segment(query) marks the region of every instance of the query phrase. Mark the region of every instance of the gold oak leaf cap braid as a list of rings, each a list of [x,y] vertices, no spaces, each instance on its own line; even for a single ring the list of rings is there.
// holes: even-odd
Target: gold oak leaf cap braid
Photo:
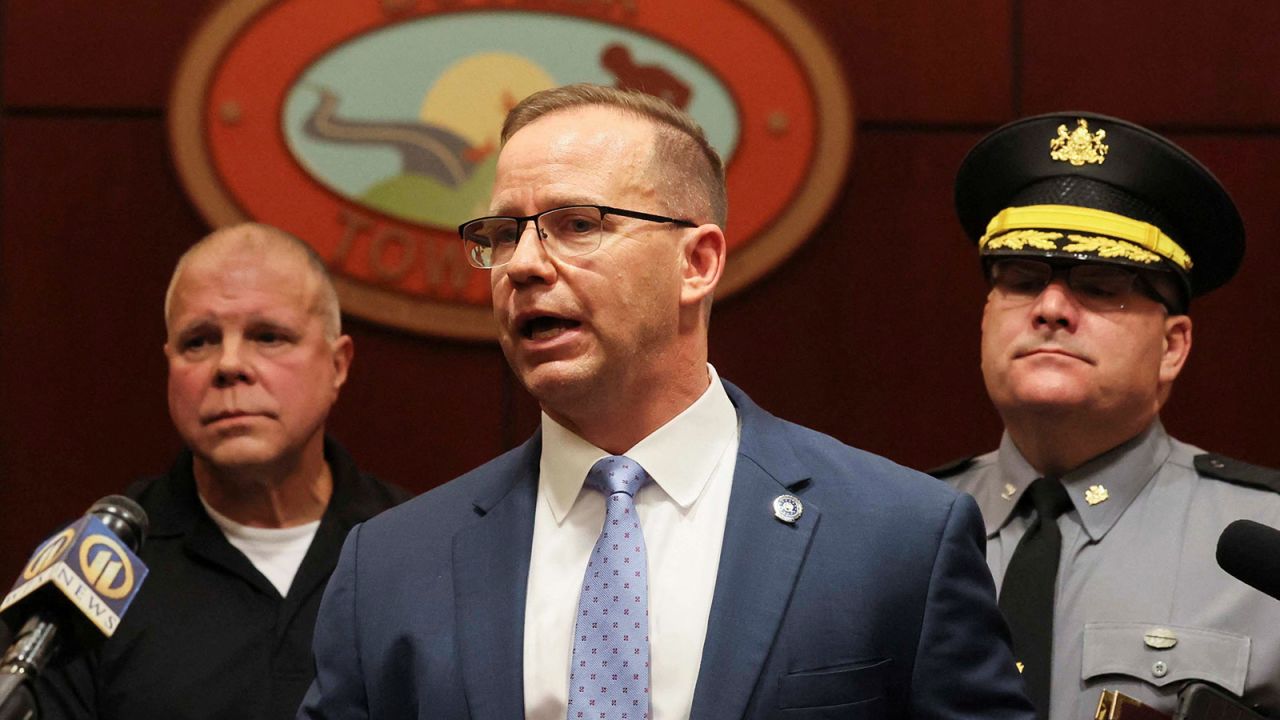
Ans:
[[[1190,297],[1201,295],[1225,284],[1239,268],[1245,247],[1243,223],[1232,199],[1214,175],[1191,155],[1162,136],[1127,121],[1087,112],[1061,112],[1022,119],[999,128],[980,141],[963,160],[956,179],[955,202],[961,224],[984,258],[1016,255],[1119,264],[1143,269],[1170,271],[1179,277]]]

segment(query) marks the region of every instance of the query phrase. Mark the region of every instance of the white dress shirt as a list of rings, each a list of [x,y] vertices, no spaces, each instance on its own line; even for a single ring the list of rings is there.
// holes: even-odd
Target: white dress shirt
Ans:
[[[643,467],[653,480],[637,493],[636,504],[648,555],[651,720],[672,720],[689,717],[713,597],[739,440],[737,414],[713,367],[709,366],[710,386],[690,407],[624,453]],[[542,447],[524,625],[524,697],[526,718],[533,720],[565,720],[576,608],[587,560],[603,525],[605,500],[601,493],[583,487],[586,475],[597,460],[609,455],[542,414]]]

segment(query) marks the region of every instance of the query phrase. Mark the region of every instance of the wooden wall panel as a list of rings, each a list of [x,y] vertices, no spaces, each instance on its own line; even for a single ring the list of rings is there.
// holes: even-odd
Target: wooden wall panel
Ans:
[[[1280,327],[1280,306],[1276,278],[1280,268],[1280,216],[1276,212],[1275,196],[1280,187],[1276,169],[1280,164],[1280,136],[1224,135],[1194,136],[1171,134],[1171,138],[1211,167],[1235,198],[1246,224],[1247,248],[1241,271],[1231,283],[1192,305],[1194,325],[1192,355],[1164,416],[1169,430],[1203,447],[1280,468],[1280,426],[1274,410],[1280,398],[1280,371],[1275,360],[1280,347],[1274,328]]]
[[[859,118],[870,122],[989,123],[1007,119],[1012,86],[1010,22],[1012,17],[1011,0],[858,0],[852,3],[829,0],[806,0],[798,2],[824,33],[842,61],[854,93]]]
[[[845,194],[818,234],[773,275],[712,312],[712,360],[724,376],[738,383],[769,411],[912,465],[926,467],[992,444],[999,427],[984,395],[978,370],[978,322],[985,292],[974,248],[964,237],[950,208],[954,169],[978,134],[878,131],[864,133]]]
[[[329,428],[358,459],[362,467],[417,493],[442,483],[498,455],[509,446],[513,431],[505,419],[507,399],[516,389],[497,346],[444,342],[424,343],[422,339],[348,318],[344,328],[354,339],[357,355],[348,383],[330,418]]]
[[[82,0],[6,0],[3,28],[3,74],[5,97],[7,105],[71,108],[161,108],[168,96],[173,70],[184,49],[187,40],[216,0],[112,0],[108,2],[86,2]]]
[[[1280,125],[1280,94],[1275,92],[1275,77],[1280,64],[1280,44],[1274,41],[1280,29],[1280,4],[1254,0],[1133,2],[1086,4],[1046,0],[1025,0],[1023,7],[1021,82],[1025,92],[1022,109],[1027,114],[1079,108],[1119,116],[1141,124],[1249,127]]]
[[[28,521],[0,523],[0,562],[11,568],[54,523],[77,516],[97,497],[122,488],[132,475],[164,468],[179,444],[168,424],[164,385],[162,302],[168,271],[188,241],[204,229],[177,188],[169,168],[160,121],[50,118],[6,118],[2,146],[4,162],[0,256],[0,326],[3,330],[0,364],[0,507]]]

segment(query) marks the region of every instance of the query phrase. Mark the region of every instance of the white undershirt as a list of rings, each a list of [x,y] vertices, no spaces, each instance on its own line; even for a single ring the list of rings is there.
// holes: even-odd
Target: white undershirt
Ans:
[[[653,481],[640,490],[636,502],[648,557],[652,720],[674,720],[690,714],[717,573],[738,446],[738,416],[713,367],[707,365],[711,383],[705,393],[686,410],[624,453],[647,470]],[[542,450],[525,614],[524,665],[525,717],[530,720],[562,720],[566,716],[569,669],[579,591],[588,558],[604,522],[603,494],[583,487],[586,474],[597,459],[609,455],[542,414]]]
[[[245,526],[219,513],[200,496],[201,502],[209,516],[219,527],[231,545],[241,551],[278,591],[281,597],[285,597],[320,524],[320,520],[285,528],[261,528]]]

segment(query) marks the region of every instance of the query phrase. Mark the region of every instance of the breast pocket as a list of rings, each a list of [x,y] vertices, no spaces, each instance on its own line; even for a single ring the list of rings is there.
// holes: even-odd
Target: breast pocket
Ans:
[[[1084,630],[1082,678],[1086,681],[1105,675],[1124,675],[1157,687],[1194,680],[1211,682],[1238,695],[1243,693],[1247,674],[1250,649],[1250,637],[1213,629],[1145,623],[1107,622],[1086,624]]]
[[[780,709],[788,712],[783,715],[790,718],[805,717],[860,717],[864,709],[869,712],[883,702],[887,674],[891,659],[876,659],[832,667],[795,672],[782,676],[779,680],[778,704]],[[803,710],[818,711],[807,713],[798,712]]]

